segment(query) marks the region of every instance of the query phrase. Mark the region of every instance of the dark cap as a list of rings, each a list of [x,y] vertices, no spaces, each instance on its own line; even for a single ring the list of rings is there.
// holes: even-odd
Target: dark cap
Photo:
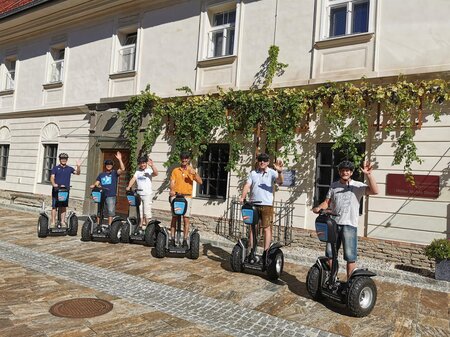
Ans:
[[[269,162],[270,158],[269,157],[266,153],[262,153],[257,156],[257,161],[259,162],[263,161],[261,162]]]
[[[138,163],[148,162],[148,157],[146,156],[142,156],[138,158]]]
[[[108,159],[104,161],[104,165],[114,165],[114,164],[113,160]]]
[[[59,159],[68,159],[69,157],[67,153],[63,153],[59,154]]]
[[[182,151],[180,154],[180,159],[187,159],[191,158],[190,153],[187,151]]]
[[[354,171],[355,167],[354,163],[350,161],[346,160],[345,160],[338,164],[338,168],[339,170],[344,169],[348,169],[352,171]]]

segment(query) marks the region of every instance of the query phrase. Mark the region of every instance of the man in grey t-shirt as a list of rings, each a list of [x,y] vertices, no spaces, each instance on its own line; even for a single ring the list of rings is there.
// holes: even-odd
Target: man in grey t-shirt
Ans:
[[[326,209],[331,208],[333,213],[338,214],[335,218],[338,225],[338,233],[337,250],[339,250],[342,241],[344,248],[344,258],[347,262],[347,279],[349,279],[353,271],[356,267],[357,253],[357,231],[360,202],[363,195],[375,195],[379,193],[378,186],[372,174],[373,168],[369,162],[365,163],[361,170],[366,176],[368,185],[351,179],[355,167],[353,163],[349,161],[343,161],[338,166],[340,180],[332,183],[325,199],[319,206],[313,208],[313,212],[317,213],[322,209]],[[327,243],[326,254],[330,258],[331,256],[331,245]],[[328,262],[331,266],[331,257]]]

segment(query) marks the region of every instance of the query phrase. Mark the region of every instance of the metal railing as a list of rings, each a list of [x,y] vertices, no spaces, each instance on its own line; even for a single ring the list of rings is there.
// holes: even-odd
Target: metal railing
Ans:
[[[241,205],[237,197],[233,197],[231,200],[225,216],[220,219],[216,228],[216,233],[231,240],[236,241],[243,237],[248,237],[249,226],[244,224],[242,220],[241,209]],[[292,241],[293,211],[293,205],[282,201],[274,203],[274,219],[272,233],[273,238],[272,239],[273,242],[279,242],[283,245],[289,245]],[[258,240],[262,239],[261,232],[260,230],[258,234],[259,235]]]

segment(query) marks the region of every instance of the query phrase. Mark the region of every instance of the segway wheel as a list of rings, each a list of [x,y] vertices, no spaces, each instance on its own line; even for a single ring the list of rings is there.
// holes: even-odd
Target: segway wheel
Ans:
[[[122,233],[122,222],[120,221],[113,221],[110,226],[110,238],[109,242],[113,244],[116,244],[120,242]]]
[[[352,281],[349,289],[347,301],[347,305],[352,314],[357,317],[362,317],[367,316],[371,312],[374,307],[376,303],[377,295],[377,289],[375,283],[370,277],[364,276],[362,277],[358,277]]]
[[[319,300],[322,296],[321,291],[321,272],[318,266],[317,265],[313,265],[308,272],[306,280],[306,285],[307,291],[311,297],[315,300]]]
[[[236,244],[233,249],[232,252],[230,259],[231,269],[235,272],[242,272],[243,268],[242,263],[242,253],[243,255],[242,249],[240,245]]]
[[[37,233],[38,237],[42,238],[47,237],[48,233],[48,218],[42,215],[41,215],[38,220],[37,227]]]
[[[144,236],[145,245],[148,246],[154,246],[156,241],[156,237],[157,233],[156,228],[156,224],[153,222],[152,222],[147,225]]]
[[[164,233],[160,232],[159,232],[157,236],[155,250],[156,248],[156,257],[160,258],[164,258],[166,254],[166,237]]]
[[[122,226],[121,234],[121,238],[120,239],[122,243],[130,243],[130,226],[126,221]]]
[[[281,250],[277,249],[270,257],[270,261],[267,267],[267,274],[269,279],[272,280],[277,280],[281,275],[283,270],[284,264],[284,256]]]
[[[199,258],[200,244],[200,236],[198,232],[195,232],[191,237],[190,245],[190,249],[189,256],[191,259],[197,259]]]
[[[71,236],[76,236],[78,231],[78,219],[76,215],[72,215],[74,216],[70,217],[69,224],[68,235]]]
[[[81,241],[91,241],[92,239],[91,230],[91,226],[92,226],[89,220],[86,220],[83,225],[82,227],[81,234]]]

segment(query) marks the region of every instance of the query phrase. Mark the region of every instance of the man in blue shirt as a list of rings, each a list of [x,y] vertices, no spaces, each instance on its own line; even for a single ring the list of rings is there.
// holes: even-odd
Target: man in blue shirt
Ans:
[[[119,163],[120,168],[117,170],[113,169],[114,164],[113,160],[108,159],[104,161],[105,171],[99,174],[93,186],[102,187],[105,198],[106,197],[105,201],[106,211],[108,218],[108,223],[111,224],[112,220],[115,215],[116,199],[117,191],[118,177],[125,171],[125,167],[123,162],[121,153],[118,151],[115,156]],[[100,221],[100,219],[97,220]]]
[[[273,213],[274,187],[275,182],[281,185],[283,182],[282,167],[283,169],[283,163],[280,159],[273,165],[275,170],[268,167],[269,163],[269,156],[263,152],[257,156],[257,161],[258,169],[251,171],[243,190],[240,202],[242,203],[251,189],[251,201],[259,201],[258,208],[260,215],[260,225],[264,232],[264,250],[266,251],[270,246],[272,239]],[[252,235],[252,230],[250,226],[250,237],[249,248],[253,248]]]
[[[51,211],[52,221],[50,227],[54,227],[56,218],[56,204],[58,196],[57,195],[58,192],[57,187],[64,187],[70,190],[70,185],[71,175],[73,174],[80,175],[80,162],[78,159],[76,162],[76,169],[67,165],[68,157],[67,153],[60,153],[59,158],[60,164],[52,168],[51,172],[50,181],[53,187],[52,190],[52,213]],[[61,221],[64,222],[65,220],[66,207],[68,206],[68,198],[63,207],[61,207]]]

